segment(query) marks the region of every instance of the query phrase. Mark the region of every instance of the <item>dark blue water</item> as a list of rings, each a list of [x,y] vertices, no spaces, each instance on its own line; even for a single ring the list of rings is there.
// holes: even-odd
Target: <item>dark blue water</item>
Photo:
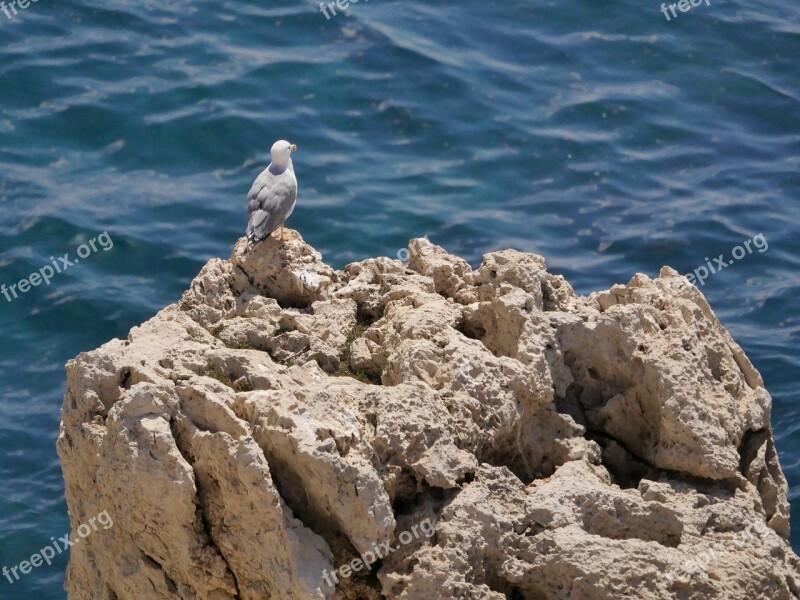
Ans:
[[[797,298],[800,292],[800,7],[795,0],[712,0],[667,22],[655,0],[557,1],[371,0],[327,21],[312,1],[38,1],[9,20],[0,12],[0,283],[12,284],[108,230],[114,248],[95,252],[9,303],[0,295],[0,565],[16,565],[69,529],[61,473],[55,451],[66,360],[126,332],[177,298],[209,257],[226,257],[243,229],[247,191],[276,138],[298,143],[299,202],[290,223],[336,267],[374,255],[396,256],[410,237],[424,236],[477,264],[484,252],[509,247],[540,253],[583,294],[628,280],[637,270],[654,276],[665,263],[687,273],[760,233],[769,244],[709,278],[702,288],[714,309],[765,377],[774,400],[773,419],[781,460],[792,489],[795,549],[800,549],[800,341]],[[63,599],[64,554],[52,567],[40,567],[12,586],[0,579],[0,598]]]

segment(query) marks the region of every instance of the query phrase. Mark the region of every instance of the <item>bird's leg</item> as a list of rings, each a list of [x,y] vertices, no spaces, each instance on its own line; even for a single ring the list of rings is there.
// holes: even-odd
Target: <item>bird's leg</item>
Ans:
[[[281,224],[280,229],[280,240],[283,242],[288,241],[285,237],[285,233],[283,224]]]

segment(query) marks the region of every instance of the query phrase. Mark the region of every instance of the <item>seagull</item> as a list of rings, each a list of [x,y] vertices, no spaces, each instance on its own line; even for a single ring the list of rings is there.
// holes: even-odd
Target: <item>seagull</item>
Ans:
[[[271,147],[271,164],[257,177],[248,194],[248,222],[247,229],[248,251],[252,251],[258,244],[267,238],[280,226],[280,241],[287,241],[284,236],[284,223],[295,207],[297,195],[297,181],[293,168],[291,156],[297,149],[296,145],[280,139]]]

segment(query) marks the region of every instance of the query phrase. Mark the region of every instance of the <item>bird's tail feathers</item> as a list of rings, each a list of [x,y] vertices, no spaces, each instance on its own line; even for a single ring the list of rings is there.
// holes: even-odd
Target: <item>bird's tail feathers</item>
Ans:
[[[257,246],[263,241],[263,239],[259,239],[254,232],[252,233],[248,233],[247,237],[248,243],[246,250],[247,253],[252,252],[255,248]]]

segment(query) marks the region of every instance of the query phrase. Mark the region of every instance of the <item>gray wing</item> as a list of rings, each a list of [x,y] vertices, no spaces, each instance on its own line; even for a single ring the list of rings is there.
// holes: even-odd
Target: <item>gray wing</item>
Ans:
[[[250,244],[254,245],[264,240],[281,225],[293,210],[297,195],[297,182],[290,169],[279,175],[275,175],[266,169],[255,181],[248,195],[248,216],[247,237]]]

